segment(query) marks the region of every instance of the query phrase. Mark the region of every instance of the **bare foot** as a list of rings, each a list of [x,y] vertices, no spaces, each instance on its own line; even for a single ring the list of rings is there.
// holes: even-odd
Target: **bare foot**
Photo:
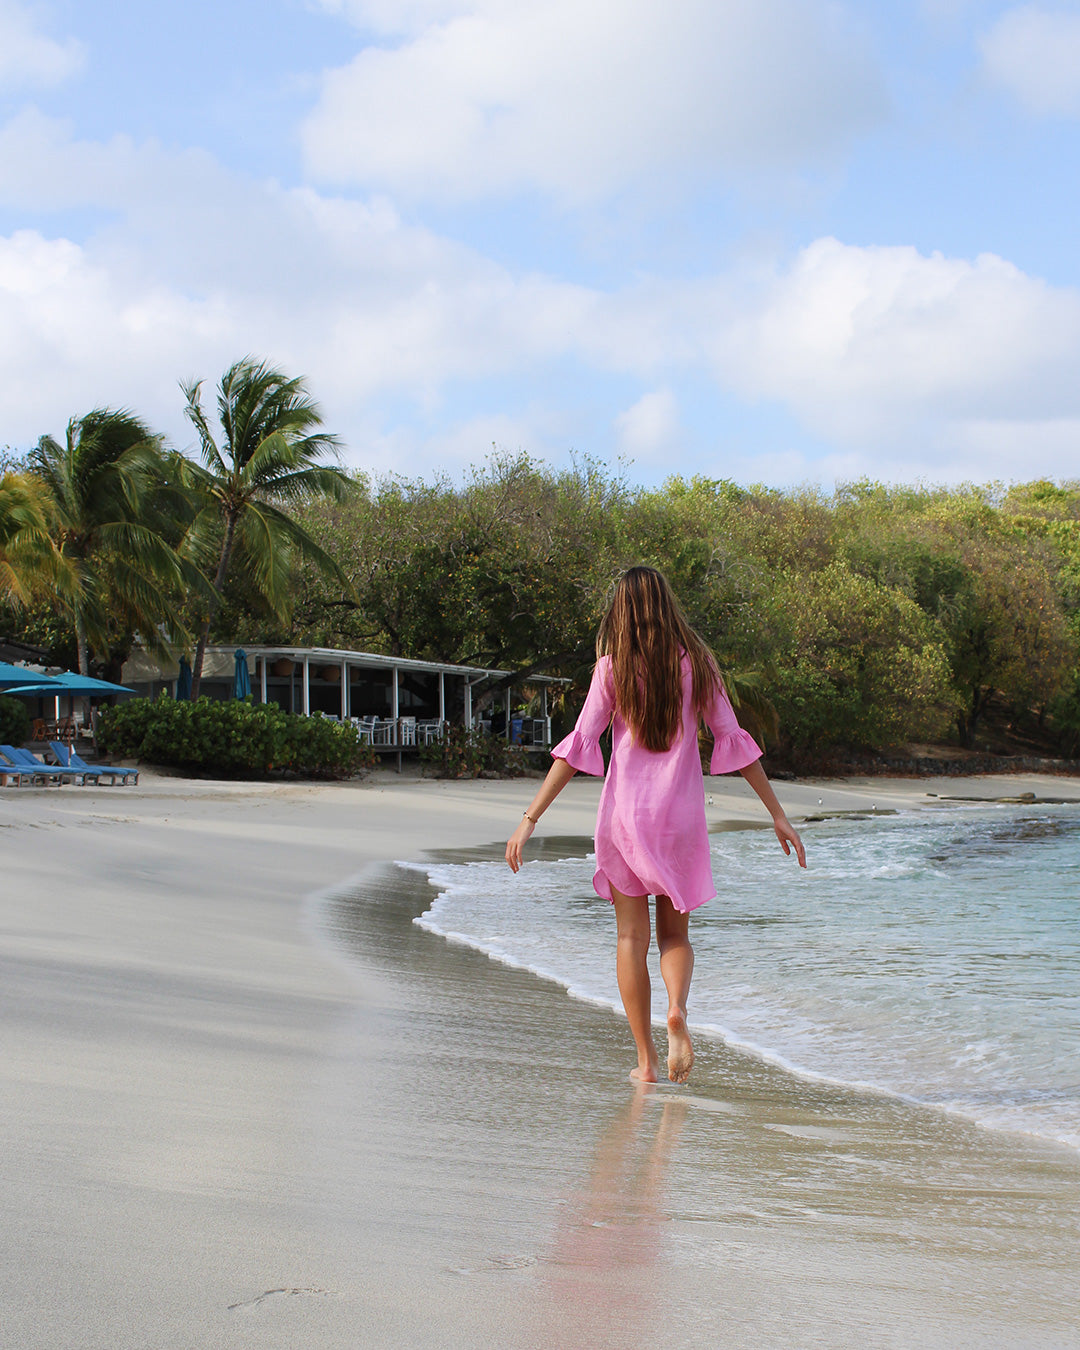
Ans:
[[[643,1065],[639,1064],[629,1075],[632,1081],[647,1084],[655,1084],[658,1080],[658,1060]]]
[[[688,1079],[694,1060],[694,1053],[687,1027],[684,1009],[675,1007],[670,1010],[667,1018],[668,1038],[668,1076],[670,1081],[677,1083],[685,1083]]]

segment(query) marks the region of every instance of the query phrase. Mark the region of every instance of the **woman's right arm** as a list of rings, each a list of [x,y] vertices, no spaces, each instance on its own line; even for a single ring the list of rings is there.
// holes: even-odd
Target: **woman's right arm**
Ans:
[[[522,853],[524,845],[531,836],[540,817],[557,796],[576,771],[565,759],[557,758],[553,762],[543,783],[524,814],[520,823],[508,842],[505,854],[506,860],[515,874],[520,868],[523,861]]]
[[[523,846],[531,836],[540,817],[578,770],[601,777],[605,771],[599,739],[610,723],[614,706],[613,690],[610,678],[610,661],[603,656],[594,669],[589,691],[573,732],[552,749],[553,763],[544,781],[507,845],[505,855],[507,863],[516,874],[523,862]]]

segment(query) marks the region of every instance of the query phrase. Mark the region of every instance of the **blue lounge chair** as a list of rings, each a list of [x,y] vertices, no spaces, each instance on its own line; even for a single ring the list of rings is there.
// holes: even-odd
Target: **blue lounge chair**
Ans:
[[[136,785],[138,781],[138,770],[102,765],[89,765],[71,748],[59,741],[51,741],[48,746],[62,768],[82,776],[84,785],[88,776],[100,783],[103,776],[110,778],[110,786],[119,781],[125,786],[129,781]]]
[[[49,741],[49,749],[58,767],[70,772],[84,785],[88,782],[98,783],[102,772],[106,773],[112,782],[112,770],[89,766],[81,768],[76,764],[70,763],[71,751],[63,741]]]
[[[78,764],[69,763],[71,752],[64,742],[56,741],[49,741],[49,748],[58,767],[73,774],[76,779],[84,786],[89,782],[99,784],[103,772],[109,777],[110,785],[116,780],[112,769],[89,766],[81,769]]]
[[[0,743],[0,756],[25,777],[30,777],[32,784],[36,778],[44,783],[53,782],[63,783],[65,779],[73,780],[73,773],[69,769],[47,765],[27,750]]]
[[[14,780],[15,786],[22,786],[23,772],[11,764],[6,757],[0,754],[0,785],[7,787]]]

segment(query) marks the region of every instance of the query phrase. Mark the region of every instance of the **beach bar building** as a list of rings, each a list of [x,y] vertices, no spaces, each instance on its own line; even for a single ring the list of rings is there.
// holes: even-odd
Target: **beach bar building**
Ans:
[[[519,682],[537,691],[540,700],[536,716],[513,716],[513,687],[496,688],[510,671],[427,661],[344,649],[252,645],[244,648],[252,696],[257,703],[275,702],[286,711],[354,721],[365,741],[381,751],[411,749],[438,739],[447,723],[492,729],[521,744],[550,747],[551,738],[548,696],[551,685],[568,683],[557,676],[529,675]],[[123,680],[126,687],[153,698],[165,690],[176,697],[180,678],[180,666],[136,650],[124,665]],[[237,646],[209,646],[205,654],[200,693],[223,700],[235,696]]]

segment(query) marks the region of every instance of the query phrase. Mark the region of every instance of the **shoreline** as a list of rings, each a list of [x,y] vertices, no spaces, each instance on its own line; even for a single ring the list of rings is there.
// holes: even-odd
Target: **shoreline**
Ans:
[[[493,1111],[477,1144],[500,1181],[476,1179],[484,1203],[468,1215],[468,1235],[436,1225],[445,1263],[460,1260],[475,1274],[497,1258],[476,1253],[509,1227],[517,1244],[498,1259],[553,1272],[561,1303],[553,1308],[545,1280],[522,1281],[509,1292],[515,1326],[534,1329],[520,1344],[544,1344],[544,1331],[568,1344],[637,1345],[640,1330],[621,1330],[621,1301],[641,1299],[634,1280],[645,1266],[658,1288],[675,1279],[698,1291],[717,1273],[717,1260],[754,1258],[742,1273],[769,1271],[792,1289],[764,1280],[771,1312],[746,1323],[746,1309],[705,1293],[690,1295],[678,1344],[781,1346],[795,1327],[813,1343],[854,1347],[870,1328],[895,1330],[870,1344],[1072,1345],[1071,1305],[1052,1291],[1080,1271],[1080,1246],[1072,1222],[1080,1192],[1080,1163],[1074,1151],[1038,1138],[994,1130],[891,1094],[803,1078],[713,1038],[699,1038],[694,1080],[688,1092],[664,1083],[645,1093],[626,1082],[628,1057],[622,1016],[591,1001],[567,998],[563,986],[421,930],[407,942],[425,968],[439,970],[438,1003],[455,995],[468,1006],[475,990],[516,1016],[506,1040],[496,1038],[498,1064],[528,1062],[544,1076],[515,1085],[519,1099],[511,1121]],[[436,891],[419,872],[368,881],[330,903],[330,925],[359,954],[371,950],[372,897],[391,888],[403,923],[427,906]],[[426,1123],[444,1137],[474,1091],[457,1073],[429,1098],[440,1103]],[[486,1062],[483,1082],[497,1102],[510,1090],[509,1075]],[[551,1183],[519,1187],[509,1171],[526,1159]],[[954,1307],[936,1292],[940,1280],[964,1280],[966,1304]],[[456,1065],[478,1059],[466,1024],[454,1052]],[[715,1337],[721,1313],[754,1339]],[[555,1057],[560,1042],[588,1073],[584,1082]],[[562,1103],[572,1104],[583,1125],[568,1135]],[[424,1098],[422,1065],[410,1060],[409,1078]],[[1013,1306],[1022,1287],[1031,1324]],[[651,1150],[646,1183],[640,1170],[642,1149]],[[674,1113],[680,1139],[663,1135]],[[468,860],[492,855],[473,848]]]
[[[699,1036],[719,1044],[734,1055],[767,1066],[807,1084],[817,1084],[860,1095],[885,1098],[937,1116],[948,1116],[995,1135],[1013,1136],[1016,1141],[1071,1157],[1080,1166],[1080,1142],[1037,1129],[987,1120],[969,1108],[930,1100],[894,1086],[816,1069],[800,1063],[767,1045],[745,1040],[729,1027],[690,1016],[687,1023],[697,1045]],[[554,986],[566,997],[624,1018],[618,998],[584,991],[562,975],[529,964],[526,960],[486,945],[481,938],[443,927],[445,920],[429,916],[429,906],[412,920],[417,926],[444,942],[469,948],[491,960]],[[501,862],[501,853],[494,847],[443,851],[426,862],[400,864],[401,868],[422,874],[432,889],[432,901],[439,899],[441,882],[435,879],[441,865],[480,862]],[[935,799],[962,807],[993,806],[1080,805],[1080,798],[1039,799],[1035,804],[1019,798],[942,797]],[[592,850],[592,838],[546,839],[542,857],[550,861],[586,857]],[[840,811],[803,818],[812,822],[886,820],[901,813],[893,807],[875,813]],[[720,821],[711,826],[710,834],[770,829],[768,825],[750,821]],[[664,1036],[664,1014],[654,1006],[652,1023]],[[660,1088],[669,1090],[668,1082],[661,1080]],[[723,902],[719,895],[709,904]]]
[[[572,1324],[585,1344],[639,1346],[644,1326],[661,1334],[652,1289],[700,1275],[680,1307],[661,1302],[665,1328],[683,1345],[1031,1345],[1079,1345],[1065,1291],[1080,1286],[1076,1233],[1054,1217],[1076,1209],[1080,1171],[954,1121],[942,1132],[892,1104],[880,1119],[866,1103],[812,1086],[792,1090],[780,1072],[704,1045],[690,1095],[630,1091],[622,1019],[418,929],[390,860],[414,860],[446,848],[487,847],[508,833],[531,794],[531,781],[453,783],[426,779],[339,785],[197,783],[146,773],[138,789],[58,788],[0,794],[6,884],[0,897],[0,990],[8,1051],[0,1065],[4,1142],[0,1170],[16,1222],[2,1249],[10,1280],[4,1330],[19,1350],[113,1350],[119,1345],[234,1347],[551,1346]],[[778,783],[787,810],[860,810],[924,799],[934,781]],[[349,956],[333,957],[310,931],[345,879],[375,889],[354,918]],[[574,781],[546,816],[542,837],[591,836],[600,782]],[[710,823],[762,824],[759,804],[742,781],[707,780]],[[1062,779],[1039,777],[1020,789],[1061,795]]]

